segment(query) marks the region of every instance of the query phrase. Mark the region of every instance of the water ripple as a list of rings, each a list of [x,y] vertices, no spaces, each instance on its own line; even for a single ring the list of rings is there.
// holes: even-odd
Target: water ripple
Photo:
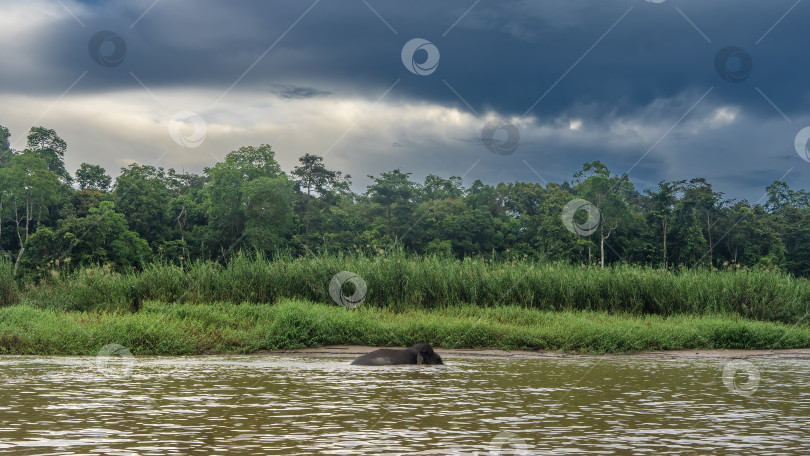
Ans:
[[[126,363],[107,362],[101,367],[94,357],[0,357],[0,454],[29,455],[77,455],[304,454],[363,455],[367,454],[480,455],[520,451],[531,455],[626,454],[730,454],[771,455],[810,454],[810,395],[809,360],[759,360],[754,363],[760,379],[754,392],[736,388],[748,379],[724,379],[723,361],[651,360],[620,358],[554,359],[484,359],[446,357],[447,366],[367,368],[349,365],[346,359],[260,356],[142,357]]]

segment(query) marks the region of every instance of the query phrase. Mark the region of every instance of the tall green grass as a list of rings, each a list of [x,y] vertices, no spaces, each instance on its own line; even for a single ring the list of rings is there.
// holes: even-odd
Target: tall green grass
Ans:
[[[509,306],[488,307],[462,306],[440,309],[414,309],[402,312],[370,307],[353,310],[311,302],[283,300],[271,306],[260,304],[171,304],[147,302],[140,313],[62,312],[23,306],[0,308],[0,354],[71,355],[95,355],[106,344],[120,344],[135,354],[186,355],[212,353],[242,353],[338,344],[357,344],[377,346],[408,346],[418,342],[427,342],[443,348],[539,349],[594,353],[619,353],[649,350],[724,348],[763,349],[810,347],[810,329],[777,323],[749,321],[727,316],[648,316],[614,315],[603,312],[581,311],[553,312]]]
[[[481,259],[458,260],[433,257],[418,257],[396,251],[375,257],[330,255],[302,258],[279,258],[272,260],[244,255],[237,256],[225,265],[197,261],[185,267],[153,263],[140,272],[121,275],[102,268],[84,269],[75,273],[50,276],[37,285],[29,284],[12,293],[24,304],[60,310],[125,310],[137,299],[182,303],[236,302],[271,303],[283,298],[298,299],[331,304],[329,281],[339,271],[351,271],[363,278],[368,290],[363,304],[395,310],[426,309],[463,305],[490,307],[506,304],[548,311],[593,311],[642,315],[693,315],[734,314],[748,319],[789,323],[802,322],[810,309],[810,282],[781,273],[761,270],[712,271],[704,270],[664,271],[645,267],[615,266],[604,269],[561,264],[544,264],[529,262],[493,262]]]
[[[16,304],[18,297],[17,285],[14,279],[13,264],[9,261],[0,259],[0,307]]]

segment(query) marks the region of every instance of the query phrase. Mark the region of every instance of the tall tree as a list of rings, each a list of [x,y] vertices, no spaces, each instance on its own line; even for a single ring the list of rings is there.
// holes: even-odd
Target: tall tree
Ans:
[[[628,214],[628,207],[625,198],[629,192],[634,190],[626,175],[618,176],[611,175],[607,166],[598,161],[584,164],[582,169],[574,175],[576,185],[574,189],[576,193],[596,206],[600,211],[599,236],[600,260],[601,267],[605,268],[605,242],[619,226],[621,222]]]
[[[734,265],[740,265],[753,266],[758,264],[772,266],[783,266],[785,258],[785,245],[775,224],[775,217],[765,211],[764,207],[758,204],[753,206],[746,202],[739,202],[732,205],[728,210],[727,216],[723,217],[719,226],[723,235],[718,241],[725,246],[724,256]]]
[[[309,252],[309,241],[311,214],[311,209],[313,197],[313,192],[322,198],[330,196],[335,190],[348,191],[350,175],[343,177],[341,172],[328,170],[323,163],[323,157],[311,154],[306,154],[299,158],[300,165],[295,167],[292,173],[301,188],[306,190],[306,194],[304,206],[305,216],[305,229],[304,233],[305,251]]]
[[[237,249],[247,235],[245,229],[247,218],[245,200],[245,187],[247,183],[260,178],[286,177],[275,159],[275,153],[269,145],[262,145],[257,147],[243,147],[226,155],[225,160],[205,170],[210,180],[206,187],[209,201],[208,216],[209,221],[207,238],[210,246],[223,253]]]
[[[806,207],[810,206],[810,193],[804,190],[794,190],[790,188],[786,182],[776,180],[766,188],[768,199],[766,204],[766,208],[769,212],[778,213],[784,209]]]
[[[292,206],[294,195],[292,184],[284,175],[275,177],[261,177],[246,183],[243,192],[243,200],[245,207],[245,239],[255,250],[268,252],[282,248],[293,225]]]
[[[699,221],[700,229],[706,242],[699,242],[707,247],[704,253],[697,258],[698,263],[705,262],[714,267],[714,239],[713,232],[716,224],[721,217],[722,209],[722,193],[714,192],[711,185],[703,178],[695,178],[688,181],[680,181],[676,183],[677,188],[682,194],[681,202],[687,207],[694,211],[694,219]],[[691,234],[690,238],[697,240],[697,234]]]
[[[699,202],[696,198],[690,197],[683,191],[686,181],[680,181],[673,183],[681,196],[676,203],[673,214],[672,245],[673,260],[680,266],[690,266],[705,265],[708,257],[709,246],[704,233],[704,222],[700,213]]]
[[[461,177],[453,176],[447,179],[441,177],[433,174],[428,174],[425,179],[424,183],[419,187],[416,198],[420,201],[425,201],[445,199],[458,199],[463,197],[465,193],[462,183]]]
[[[37,226],[42,217],[43,211],[47,211],[49,205],[56,202],[60,196],[60,186],[59,177],[49,169],[46,161],[30,152],[14,155],[8,165],[0,169],[0,193],[6,195],[6,211],[12,214],[16,230],[19,248],[14,267],[15,274],[26,249],[30,236]]]
[[[467,191],[466,194],[465,199],[468,206],[473,209],[480,209],[488,211],[494,215],[500,213],[502,210],[502,206],[500,202],[495,188],[489,185],[484,184],[481,180],[476,180]]]
[[[108,192],[111,182],[111,177],[107,175],[105,169],[98,165],[94,165],[86,163],[82,163],[76,173],[76,179],[80,189],[94,189],[104,192]]]
[[[777,181],[767,187],[768,200],[766,204],[766,208],[773,218],[771,225],[778,234],[783,243],[786,257],[786,268],[792,273],[805,276],[810,274],[810,194],[804,190],[793,190],[785,182]]]
[[[668,253],[667,238],[670,227],[675,204],[677,197],[672,183],[661,181],[658,185],[658,192],[653,192],[648,190],[645,192],[648,198],[648,219],[651,227],[655,227],[659,230],[659,234],[661,241],[661,263],[663,268],[667,268],[668,262]]]
[[[374,202],[383,206],[385,215],[386,225],[386,236],[390,241],[392,230],[392,209],[396,206],[404,206],[409,203],[414,193],[414,183],[408,179],[411,173],[403,173],[398,169],[383,173],[378,178],[371,175],[367,176],[372,179],[373,183],[367,187],[367,194]]]
[[[207,179],[203,176],[184,172],[178,173],[173,169],[169,169],[167,175],[167,185],[172,195],[169,212],[176,222],[180,235],[179,243],[182,259],[189,259],[186,237],[189,226],[189,219],[191,219],[192,225],[199,226],[206,222],[203,189]]]
[[[131,229],[148,242],[155,248],[159,243],[172,237],[172,229],[173,225],[167,210],[172,195],[169,189],[164,169],[148,165],[133,164],[121,169],[121,173],[116,180],[114,193],[116,211],[125,215]]]
[[[27,150],[31,151],[38,157],[43,159],[47,164],[49,169],[58,176],[64,183],[69,183],[73,180],[65,168],[64,157],[67,147],[66,142],[56,134],[54,130],[41,127],[32,127],[27,137]]]
[[[10,133],[8,129],[0,124],[0,168],[4,166],[9,162],[11,158],[12,152],[10,145]]]
[[[10,133],[8,129],[0,124],[0,170],[10,162],[13,154],[10,145]],[[0,249],[2,249],[2,227],[4,211],[4,203],[6,196],[2,183],[0,183]]]

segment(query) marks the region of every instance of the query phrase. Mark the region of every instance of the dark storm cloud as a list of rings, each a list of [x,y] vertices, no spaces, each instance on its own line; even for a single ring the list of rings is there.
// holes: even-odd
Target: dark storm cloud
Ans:
[[[310,87],[287,86],[283,85],[272,85],[272,91],[280,98],[288,100],[301,99],[330,95],[332,92],[323,91]]]
[[[436,168],[457,175],[478,157],[483,161],[469,177],[487,180],[539,180],[526,161],[547,181],[568,180],[584,161],[603,160],[617,173],[629,170],[639,186],[654,186],[658,180],[708,176],[751,199],[793,165],[798,168],[788,176],[800,185],[808,173],[790,149],[795,133],[810,116],[810,65],[804,55],[810,32],[805,23],[810,4],[784,0],[763,2],[672,0],[656,3],[640,0],[512,0],[382,1],[342,0],[299,0],[226,2],[210,0],[65,3],[71,12],[41,27],[33,27],[0,45],[0,58],[13,64],[0,65],[0,93],[57,97],[84,73],[70,94],[140,90],[141,82],[152,91],[201,88],[225,95],[230,89],[289,100],[291,105],[327,95],[357,97],[374,102],[398,81],[385,98],[385,103],[450,106],[482,117],[494,112],[506,118],[537,117],[524,126],[530,130],[554,128],[564,133],[545,134],[524,130],[518,152],[506,158],[488,154],[477,130],[454,138],[455,150],[440,142],[432,149],[413,150],[408,137],[383,138],[384,149],[401,151],[395,156],[364,157],[364,162],[390,169],[396,166],[414,169],[416,177]],[[414,37],[431,41],[441,53],[438,68],[427,77],[410,73],[401,62],[402,45]],[[99,65],[87,46],[98,31],[112,31],[126,42],[125,58],[117,65]],[[738,47],[751,58],[752,68],[739,84],[722,78],[714,64],[719,51],[730,46]],[[711,118],[715,110],[729,106],[737,108],[729,127],[699,128],[689,123]],[[563,135],[573,118],[584,125],[576,134]],[[731,59],[724,69],[733,74],[739,60]],[[108,42],[101,54],[113,52]],[[628,123],[637,128],[615,129]],[[412,158],[429,155],[430,161]]]
[[[523,114],[548,91],[530,114],[552,116],[572,109],[586,116],[629,114],[659,98],[672,97],[688,89],[716,87],[711,102],[734,102],[767,116],[776,111],[754,88],[759,87],[787,116],[802,109],[809,99],[807,82],[810,71],[801,46],[810,36],[801,18],[810,5],[800,5],[765,37],[761,38],[793,2],[673,1],[656,4],[637,0],[482,1],[465,15],[471,1],[370,2],[374,12],[361,1],[320,0],[293,28],[287,30],[313,3],[304,1],[244,2],[232,3],[209,1],[159,1],[144,17],[140,17],[151,2],[132,4],[89,3],[76,15],[86,27],[69,17],[20,46],[36,56],[37,74],[16,74],[3,71],[2,90],[61,91],[72,77],[88,69],[87,79],[74,90],[92,91],[136,85],[130,72],[150,87],[199,85],[227,90],[276,40],[280,41],[239,83],[237,88],[302,81],[320,91],[340,90],[374,97],[400,77],[403,81],[391,95],[392,99],[423,99],[468,109],[442,80],[446,81],[477,111],[493,110],[505,114]],[[414,36],[432,41],[442,53],[438,70],[428,78],[407,73],[400,60],[401,45]],[[125,61],[116,68],[99,67],[89,58],[87,46],[92,35],[101,29],[118,33],[128,43]],[[732,44],[750,53],[754,64],[750,78],[740,85],[722,80],[715,70],[714,59],[718,51]],[[555,83],[614,23],[615,27],[559,82]]]

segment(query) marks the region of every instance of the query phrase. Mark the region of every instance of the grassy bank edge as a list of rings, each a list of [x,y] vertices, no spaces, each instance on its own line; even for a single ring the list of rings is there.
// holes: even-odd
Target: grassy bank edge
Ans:
[[[778,349],[810,347],[810,327],[747,320],[729,315],[698,316],[682,315],[670,316],[614,314],[591,311],[544,311],[516,306],[484,308],[473,306],[454,306],[436,309],[419,309],[400,312],[370,307],[351,309],[297,300],[282,300],[275,304],[168,304],[154,301],[145,303],[140,313],[100,312],[61,312],[19,305],[0,309],[0,354],[57,355],[96,355],[106,344],[119,344],[135,355],[191,355],[213,353],[251,353],[272,350],[338,345],[406,346],[423,341],[442,348],[490,348],[504,350],[550,350],[574,353],[629,353],[653,350],[711,349]]]

